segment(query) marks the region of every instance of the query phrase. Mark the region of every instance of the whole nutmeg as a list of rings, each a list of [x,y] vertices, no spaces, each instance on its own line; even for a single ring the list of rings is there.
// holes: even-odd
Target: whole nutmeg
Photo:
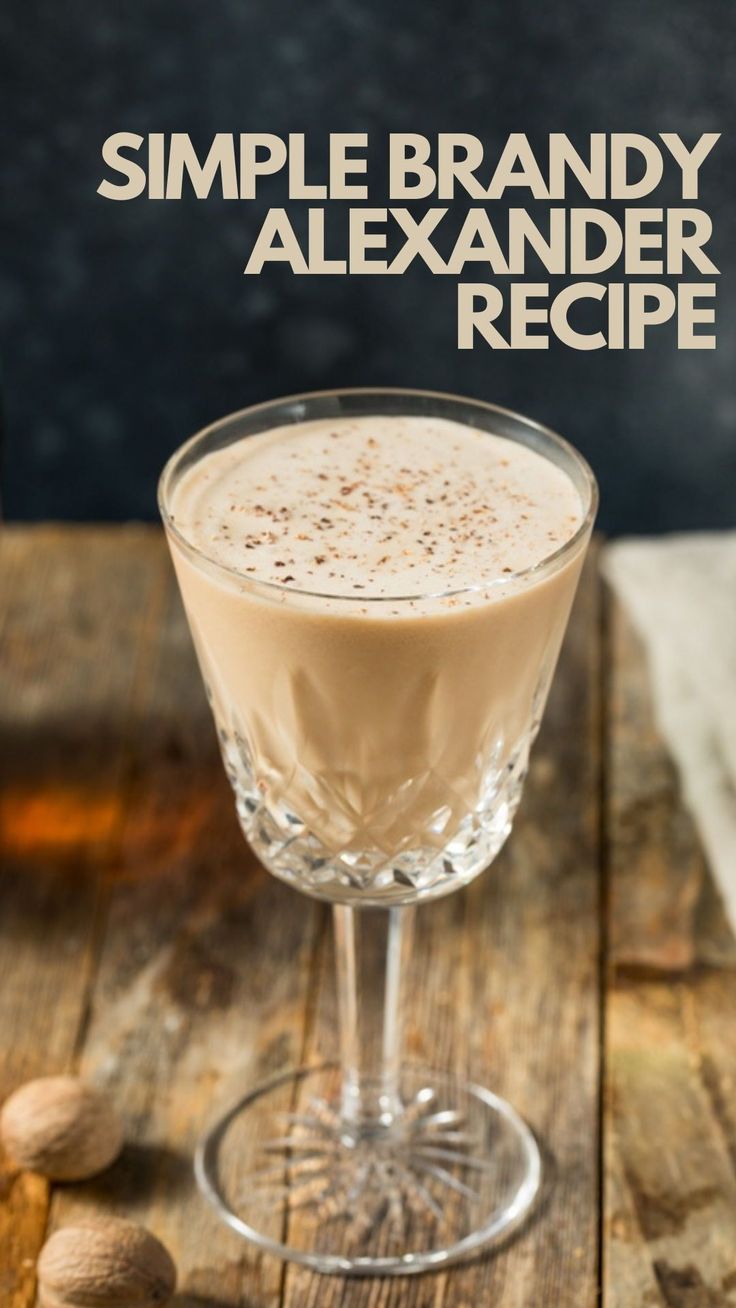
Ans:
[[[123,1128],[117,1114],[104,1093],[71,1076],[52,1076],[31,1081],[22,1086],[7,1099],[0,1115],[0,1135],[7,1152],[13,1161],[24,1169],[37,1172],[52,1180],[69,1181],[91,1177],[111,1164],[120,1152],[123,1142]]]
[[[141,1225],[120,1218],[90,1218],[55,1232],[44,1245],[37,1264],[39,1298],[42,1308],[159,1308],[170,1300],[176,1285],[176,1268],[168,1252],[158,1239]]]

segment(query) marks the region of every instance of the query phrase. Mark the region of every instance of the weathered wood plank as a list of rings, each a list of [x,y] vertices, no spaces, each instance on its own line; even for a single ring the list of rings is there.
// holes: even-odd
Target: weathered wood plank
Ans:
[[[109,1089],[126,1120],[128,1144],[119,1162],[105,1175],[90,1184],[57,1191],[53,1207],[53,1225],[66,1224],[81,1212],[110,1210],[145,1222],[166,1242],[178,1265],[181,1291],[176,1308],[270,1304],[277,1300],[283,1269],[274,1259],[263,1259],[219,1222],[196,1190],[191,1163],[195,1142],[212,1115],[269,1074],[301,1060],[309,969],[321,915],[315,907],[265,874],[248,851],[239,829],[172,573],[151,650],[132,744],[133,780],[118,848],[118,877],[113,890],[81,1064],[83,1073]],[[151,556],[163,557],[163,541],[157,540]]]
[[[260,1259],[214,1220],[194,1190],[190,1169],[192,1144],[208,1114],[266,1073],[322,1049],[328,1053],[332,977],[317,945],[325,914],[257,869],[238,832],[184,623],[158,533],[134,531],[144,585],[112,599],[118,569],[127,576],[123,533],[110,529],[96,596],[91,538],[78,547],[74,568],[85,594],[87,660],[66,643],[70,596],[80,585],[43,587],[39,662],[27,666],[20,692],[36,704],[38,738],[48,740],[48,775],[30,750],[24,755],[28,780],[78,780],[76,819],[71,835],[42,868],[52,887],[61,868],[60,890],[48,903],[56,932],[80,915],[84,947],[49,979],[44,1012],[6,1002],[27,1029],[14,1080],[55,1066],[67,1066],[83,1036],[83,1072],[109,1086],[126,1118],[129,1144],[117,1166],[92,1184],[59,1190],[53,1203],[54,1224],[91,1208],[127,1213],[149,1223],[172,1247],[182,1273],[177,1308],[252,1308],[277,1302],[282,1288],[287,1303],[463,1304],[594,1303],[596,1268],[597,793],[596,588],[590,571],[576,613],[512,844],[495,869],[467,891],[421,911],[411,988],[417,998],[410,1020],[410,1048],[415,1059],[462,1066],[513,1099],[545,1138],[554,1155],[555,1189],[526,1233],[505,1252],[467,1268],[421,1280],[341,1285]],[[35,1252],[44,1224],[44,1188],[23,1177],[24,1201],[36,1224],[9,1255],[14,1308],[28,1308]],[[27,990],[49,937],[41,901],[24,910]],[[12,569],[6,570],[5,632],[23,643],[28,626]],[[318,1038],[308,1040],[306,992],[320,985]],[[51,665],[74,678],[55,712]],[[112,818],[96,799],[108,786],[118,796]],[[24,561],[19,576],[26,591],[38,565]],[[97,900],[96,868],[104,870],[105,902]],[[88,1006],[87,979],[99,960],[94,993]],[[8,755],[5,776],[14,784],[20,774]],[[12,684],[0,722],[12,721]],[[15,966],[16,925],[8,967]],[[130,614],[144,617],[142,635]],[[76,741],[67,751],[53,742]]]
[[[604,1234],[604,1303],[607,1308],[724,1308],[733,1303],[736,1286],[736,1118],[733,1107],[736,999],[735,947],[701,853],[691,819],[682,808],[674,772],[654,726],[645,656],[623,610],[610,602],[609,706],[607,762],[607,842],[610,885],[610,945],[605,1052],[606,1076]]]
[[[599,868],[598,857],[600,762],[598,590],[594,560],[589,559],[514,832],[496,866],[465,890],[419,910],[409,977],[408,1050],[416,1063],[457,1069],[508,1097],[529,1120],[543,1141],[547,1158],[547,1189],[537,1214],[516,1240],[500,1253],[443,1273],[408,1280],[356,1281],[319,1277],[293,1265],[286,1270],[283,1304],[291,1308],[469,1308],[486,1303],[497,1308],[593,1308],[597,1295],[599,1095],[598,1062]],[[320,979],[317,1022],[307,1050],[314,1058],[334,1056],[335,1013],[331,958],[326,958]]]
[[[0,539],[0,855],[0,1099],[26,1078],[70,1067],[84,1020],[104,903],[103,882],[120,829],[127,779],[127,736],[140,674],[141,629],[156,618],[163,574],[151,561],[148,532],[135,528],[115,531],[5,528]],[[27,1308],[33,1298],[34,1264],[46,1224],[47,1190],[41,1179],[15,1173],[6,1163],[0,1176],[0,1299],[11,1308]]]
[[[610,947],[615,966],[660,971],[688,970],[695,962],[736,961],[736,948],[706,866],[692,820],[682,805],[675,768],[660,739],[654,720],[647,665],[638,637],[618,606],[612,604],[609,628],[610,648],[608,762],[608,824],[611,864],[615,871],[610,884]]]

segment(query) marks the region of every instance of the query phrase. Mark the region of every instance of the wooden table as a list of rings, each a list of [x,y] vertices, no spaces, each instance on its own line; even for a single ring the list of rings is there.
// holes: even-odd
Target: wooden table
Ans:
[[[397,1281],[341,1282],[263,1257],[219,1224],[196,1191],[189,1166],[194,1140],[213,1111],[276,1069],[335,1052],[327,911],[267,876],[246,849],[237,825],[163,542],[154,528],[44,528],[7,528],[0,544],[2,875],[0,882],[0,1094],[32,1076],[72,1068],[106,1085],[126,1117],[128,1145],[116,1166],[92,1183],[49,1190],[41,1179],[5,1168],[0,1181],[0,1303],[25,1308],[34,1302],[34,1261],[46,1233],[83,1211],[108,1209],[148,1223],[169,1246],[181,1269],[177,1308],[337,1307],[492,1308],[719,1308],[736,1303],[736,951],[653,722],[643,655],[622,612],[603,599],[592,558],[578,600],[513,838],[494,869],[466,890],[419,910],[408,1040],[412,1057],[457,1065],[512,1099],[545,1141],[548,1187],[534,1220],[505,1251],[448,1272]]]

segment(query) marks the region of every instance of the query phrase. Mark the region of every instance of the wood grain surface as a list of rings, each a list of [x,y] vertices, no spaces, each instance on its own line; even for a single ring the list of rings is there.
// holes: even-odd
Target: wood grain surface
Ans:
[[[646,664],[642,648],[621,608],[611,604],[608,623],[605,817],[608,872],[610,886],[605,1017],[605,1157],[603,1301],[609,1308],[724,1308],[736,1302],[736,948],[699,847],[692,821],[681,805],[676,777],[653,721]]]
[[[459,1068],[511,1098],[542,1137],[547,1170],[543,1200],[522,1234],[494,1256],[439,1274],[387,1281],[326,1279],[259,1254],[217,1222],[197,1193],[190,1170],[193,1144],[210,1117],[246,1087],[283,1067],[336,1052],[329,914],[262,872],[240,836],[163,541],[155,528],[6,528],[0,541],[0,852],[0,1096],[31,1076],[70,1067],[108,1087],[125,1118],[127,1145],[118,1163],[92,1183],[54,1188],[5,1164],[0,1179],[0,1304],[29,1308],[35,1301],[34,1263],[45,1234],[84,1212],[112,1211],[144,1221],[168,1244],[180,1268],[176,1308],[477,1308],[652,1308],[717,1308],[736,1303],[736,1109],[734,1105],[736,952],[651,718],[645,663],[627,623],[612,606],[604,624],[594,556],[584,577],[512,840],[493,868],[465,890],[419,910],[412,956],[407,1041],[411,1058]]]

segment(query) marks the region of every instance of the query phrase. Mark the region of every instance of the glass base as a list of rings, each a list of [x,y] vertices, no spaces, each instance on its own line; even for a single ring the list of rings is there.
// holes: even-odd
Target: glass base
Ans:
[[[448,1076],[407,1068],[401,1073],[401,1110],[398,1115],[356,1126],[340,1117],[340,1069],[331,1065],[286,1072],[248,1094],[213,1126],[196,1151],[195,1168],[200,1189],[229,1226],[263,1250],[322,1272],[359,1275],[412,1274],[454,1262],[495,1244],[519,1226],[531,1208],[540,1186],[542,1160],[532,1132],[510,1105],[486,1089]]]

